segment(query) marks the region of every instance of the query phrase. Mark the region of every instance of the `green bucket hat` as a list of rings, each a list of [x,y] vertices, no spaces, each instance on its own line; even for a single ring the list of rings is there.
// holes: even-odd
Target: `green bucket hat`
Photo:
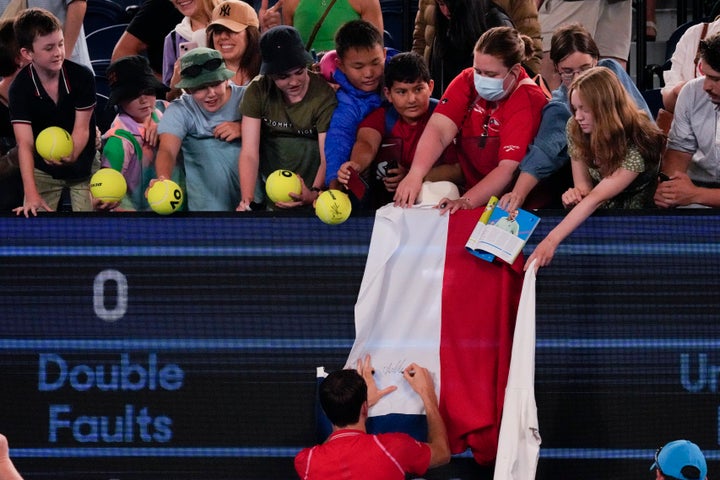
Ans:
[[[180,58],[180,68],[181,80],[174,86],[177,88],[189,89],[196,88],[201,86],[226,80],[233,77],[235,74],[232,70],[227,69],[219,51],[204,47],[199,47],[193,49]]]

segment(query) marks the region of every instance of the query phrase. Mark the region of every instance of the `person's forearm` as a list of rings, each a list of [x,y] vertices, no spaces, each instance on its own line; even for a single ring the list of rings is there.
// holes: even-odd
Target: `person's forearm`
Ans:
[[[664,109],[670,112],[674,112],[678,96],[675,88],[661,92],[663,105]]]
[[[162,149],[158,151],[155,162],[156,175],[157,179],[162,177],[166,179],[170,179],[175,166],[175,160],[174,156],[170,153]]]
[[[411,167],[410,172],[423,178],[427,175],[437,160],[442,154],[447,146],[438,131],[427,128],[421,137],[417,146],[415,155]]]
[[[32,152],[26,148],[18,148],[18,156],[24,192],[26,197],[32,196],[36,196],[39,194],[36,185],[34,175],[34,160]]]
[[[147,44],[129,32],[125,31],[121,36],[114,48],[111,57],[111,62],[127,56],[143,54],[147,49]]]
[[[437,399],[433,391],[431,396],[427,396],[422,400],[425,408],[428,431],[427,442],[430,446],[432,451],[430,467],[434,467],[448,463],[451,454],[449,444],[446,428],[439,410]]]
[[[521,172],[518,177],[512,190],[515,193],[519,195],[524,199],[526,199],[530,192],[536,187],[539,182],[539,180],[531,174],[526,172]]]
[[[507,190],[512,181],[514,173],[518,167],[518,163],[506,160],[500,161],[510,163],[502,163],[495,168],[479,182],[462,196],[469,200],[472,208],[476,208],[480,206],[485,205],[492,196],[500,196]]]
[[[240,177],[241,199],[249,205],[254,199],[255,186],[257,179],[259,164],[259,158],[254,156],[241,153],[239,160],[239,173]]]
[[[605,199],[596,198],[592,193],[587,196],[575,206],[553,230],[547,235],[546,239],[551,242],[556,246],[558,245],[589,217],[600,205]]]
[[[63,27],[64,40],[66,51],[66,55],[70,58],[80,34],[87,7],[87,4],[85,0],[75,0],[69,4],[68,3],[65,23]]]
[[[720,208],[720,189],[712,188],[697,188],[696,194],[693,197],[693,203],[695,203],[707,206],[714,208]]]
[[[76,125],[72,133],[73,146],[72,159],[75,160],[79,157],[82,152],[86,147],[89,139],[89,128],[80,128]]]

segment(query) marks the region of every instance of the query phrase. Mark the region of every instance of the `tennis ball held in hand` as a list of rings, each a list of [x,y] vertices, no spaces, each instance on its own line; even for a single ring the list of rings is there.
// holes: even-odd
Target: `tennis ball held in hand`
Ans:
[[[127,190],[127,184],[123,175],[119,172],[111,168],[102,168],[95,173],[91,178],[90,183],[90,190],[94,198],[101,200],[107,203],[121,201],[125,195]]]
[[[41,157],[48,161],[57,163],[63,158],[68,157],[72,154],[73,148],[73,141],[71,136],[67,131],[60,127],[52,126],[41,131],[38,135],[35,142],[35,146],[38,153]]]
[[[302,184],[300,179],[297,174],[289,170],[279,169],[271,173],[267,178],[265,186],[266,193],[268,197],[273,203],[282,202],[290,202],[295,200],[290,197],[289,193],[294,193],[298,195],[302,194]]]
[[[147,200],[152,210],[157,213],[163,215],[168,215],[173,213],[179,209],[182,205],[184,195],[182,190],[179,185],[171,180],[166,179],[157,181],[150,187],[147,193]]]
[[[338,190],[331,189],[321,193],[315,203],[315,211],[318,218],[325,223],[331,225],[336,225],[342,223],[347,220],[351,213],[352,207],[350,198],[347,194]]]

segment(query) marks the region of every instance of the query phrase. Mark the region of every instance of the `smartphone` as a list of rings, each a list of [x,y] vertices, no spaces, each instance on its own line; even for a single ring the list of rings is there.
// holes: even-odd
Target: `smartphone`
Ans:
[[[660,182],[669,181],[670,179],[670,177],[666,174],[664,172],[660,172],[659,171],[658,176]]]
[[[354,168],[350,168],[350,173],[348,181],[347,186],[351,193],[359,200],[363,198],[368,187],[366,183],[359,174]]]
[[[187,53],[193,49],[198,47],[198,43],[193,41],[189,41],[191,42],[183,42],[179,44],[179,53],[180,57],[184,56]]]

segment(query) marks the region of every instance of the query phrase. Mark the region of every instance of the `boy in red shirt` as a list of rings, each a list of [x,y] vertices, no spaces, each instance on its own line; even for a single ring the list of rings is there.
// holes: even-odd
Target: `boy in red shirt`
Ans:
[[[392,201],[392,196],[398,184],[405,176],[410,167],[418,141],[438,100],[431,97],[434,84],[423,57],[414,52],[403,52],[395,55],[386,65],[384,95],[389,103],[378,108],[369,114],[360,124],[350,160],[342,165],[338,173],[340,183],[347,186],[351,168],[357,171],[370,183],[370,202],[375,208]]]

